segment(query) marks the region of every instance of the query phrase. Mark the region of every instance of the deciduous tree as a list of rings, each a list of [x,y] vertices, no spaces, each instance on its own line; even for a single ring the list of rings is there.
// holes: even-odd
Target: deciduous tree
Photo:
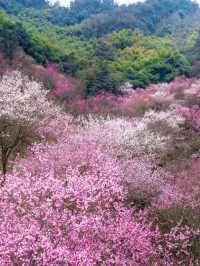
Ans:
[[[47,91],[42,88],[41,84],[31,80],[27,77],[23,76],[20,72],[12,72],[3,76],[0,82],[0,137],[1,159],[2,173],[6,174],[9,158],[14,155],[25,145],[29,144],[33,141],[37,134],[37,129],[47,120],[51,119],[51,117],[57,115],[58,110],[51,102],[47,101]]]

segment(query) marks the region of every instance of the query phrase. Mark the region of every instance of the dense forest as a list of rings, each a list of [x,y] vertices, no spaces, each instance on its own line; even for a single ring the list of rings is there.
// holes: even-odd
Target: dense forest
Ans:
[[[200,260],[200,6],[191,0],[148,0],[135,4],[119,5],[113,0],[72,0],[68,8],[42,0],[0,0],[0,266],[200,266]]]
[[[199,7],[189,0],[148,0],[144,3],[125,6],[117,6],[113,0],[77,0],[71,3],[70,8],[65,8],[58,5],[50,5],[44,1],[25,1],[15,0],[9,1],[0,0],[0,7],[2,11],[0,17],[0,26],[1,50],[6,53],[11,61],[18,46],[22,47],[26,53],[33,57],[37,62],[44,65],[49,62],[58,64],[61,71],[81,81],[85,95],[93,95],[100,90],[111,91],[117,93],[120,86],[126,82],[130,82],[133,87],[145,87],[151,83],[166,82],[173,80],[177,75],[191,75],[191,64],[198,60],[198,38],[199,26],[198,22],[200,15]]]

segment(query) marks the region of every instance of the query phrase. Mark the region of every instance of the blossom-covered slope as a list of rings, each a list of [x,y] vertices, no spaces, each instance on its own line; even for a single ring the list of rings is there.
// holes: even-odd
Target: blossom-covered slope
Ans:
[[[62,109],[53,103],[52,94],[45,91],[42,85],[18,72],[10,72],[4,75],[0,82],[0,94],[4,100],[0,102],[0,135],[1,159],[3,167],[4,146],[9,148],[6,172],[1,174],[0,203],[0,265],[27,265],[55,266],[59,265],[86,266],[101,265],[105,266],[178,265],[199,265],[200,261],[200,215],[200,192],[199,187],[200,151],[200,81],[180,77],[169,84],[152,85],[145,90],[132,90],[125,88],[121,97],[108,94],[101,94],[86,100],[80,97],[72,97],[74,88],[68,86],[69,90],[63,90],[65,81],[57,82],[56,92],[62,91],[63,102]],[[5,93],[9,93],[9,101],[5,99]],[[50,67],[51,78],[57,79],[53,75]],[[13,135],[13,127],[17,133]]]

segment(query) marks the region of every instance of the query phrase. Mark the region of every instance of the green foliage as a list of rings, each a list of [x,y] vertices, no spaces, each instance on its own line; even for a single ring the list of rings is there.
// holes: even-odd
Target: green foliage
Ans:
[[[92,67],[87,69],[86,71],[83,71],[81,76],[85,82],[85,92],[86,96],[88,96],[95,95],[97,92],[104,91],[115,93],[117,93],[117,85],[119,85],[117,80],[113,77],[111,72],[110,72],[106,63],[104,62],[100,62],[102,63],[97,63],[96,65],[92,65]]]
[[[49,21],[54,24],[62,26],[67,25],[72,25],[80,22],[88,18],[92,15],[104,12],[108,12],[114,9],[115,5],[113,0],[73,0],[75,1],[71,1],[70,8],[65,8],[58,5],[56,5],[50,8],[50,6],[47,11],[46,9],[47,14],[43,14],[46,18]]]
[[[165,39],[139,36],[139,34],[133,41],[134,45],[118,52],[118,56],[115,61],[110,63],[109,66],[112,72],[122,76],[123,80],[127,80],[131,81],[134,87],[145,87],[151,83],[166,82],[170,81],[178,75],[188,75],[190,72],[190,66],[185,57],[171,47],[168,39]]]
[[[138,30],[144,33],[154,33],[158,32],[158,28],[160,28],[159,32],[166,34],[167,30],[163,30],[167,23],[168,25],[168,19],[174,23],[173,18],[174,14],[177,14],[179,19],[189,18],[196,14],[197,5],[190,0],[148,0],[141,4],[134,4],[127,6],[117,6],[113,0],[76,0],[71,2],[70,8],[62,7],[58,5],[50,6],[43,0],[0,0],[0,8],[11,14],[15,14],[21,17],[22,16],[37,22],[41,21],[43,25],[50,23],[60,26],[71,25],[75,25],[74,27],[70,27],[67,34],[78,36],[82,36],[83,38],[100,37],[113,31],[118,31],[122,29],[129,29]],[[175,16],[175,21],[178,19]],[[162,24],[164,20],[164,26]],[[169,25],[171,27],[170,22]]]
[[[40,8],[47,5],[46,0],[15,0],[16,3],[24,7],[31,7]]]
[[[70,8],[61,7],[57,4],[50,6],[47,1],[43,0],[0,0],[0,8],[6,11],[7,13],[16,15],[21,16],[21,13],[27,12],[28,16],[34,19],[35,16],[39,16],[41,20],[46,21],[46,23],[52,23],[60,26],[69,25],[73,24],[78,23],[94,14],[103,12],[107,12],[115,8],[114,0],[76,0],[71,2]]]
[[[80,71],[80,75],[83,80],[84,80],[86,97],[88,95],[93,95],[98,92],[103,90],[108,92],[117,93],[118,90],[117,90],[120,84],[120,79],[110,71],[109,66],[109,62],[115,60],[114,56],[115,58],[113,47],[111,46],[106,42],[102,40],[97,44],[96,45],[95,53],[94,53],[92,66],[90,66],[84,70]]]
[[[49,42],[48,38],[45,37],[38,33],[34,28],[29,27],[25,26],[27,27],[23,27],[21,33],[23,34],[23,38],[20,38],[20,44],[23,48],[26,53],[30,55],[39,63],[45,63],[46,61],[59,62],[61,59],[63,55],[60,49],[54,45]]]
[[[86,94],[93,94],[101,90],[117,92],[120,85],[128,80],[136,87],[145,87],[151,83],[166,82],[171,80],[178,75],[188,75],[190,71],[190,66],[184,55],[180,53],[179,46],[189,57],[188,50],[193,48],[197,35],[197,23],[199,16],[199,7],[190,0],[148,0],[143,3],[126,6],[117,6],[113,0],[76,0],[70,4],[70,8],[65,8],[58,5],[50,6],[43,0],[0,0],[0,7],[13,17],[0,16],[0,49],[12,60],[17,46],[21,46],[27,54],[31,55],[38,63],[54,62],[59,64],[62,71],[67,74],[73,76],[84,84]],[[198,44],[196,44],[195,57],[198,53]],[[190,23],[191,29],[186,31]]]
[[[9,21],[3,13],[0,13],[0,51],[4,53],[8,56],[8,58],[10,61],[11,62],[15,54],[16,49],[18,45],[18,34],[19,29],[18,25]]]
[[[44,0],[0,0],[0,9],[5,10],[7,13],[12,14],[17,14],[23,8],[31,7],[36,8],[47,7],[47,2]]]
[[[129,29],[123,29],[123,30],[116,32],[111,33],[113,34],[108,35],[107,40],[108,43],[112,46],[117,49],[124,49],[124,48],[132,46],[134,42],[134,38],[133,31]]]
[[[122,29],[130,29],[134,30],[136,29],[143,33],[148,34],[152,34],[156,33],[157,29],[162,22],[166,20],[174,14],[178,13],[182,18],[191,16],[195,13],[198,8],[196,4],[189,0],[148,0],[141,4],[125,6],[119,6],[112,10],[112,16],[107,12],[103,12],[96,15],[88,17],[88,19],[84,20],[80,25],[70,29],[70,33],[77,36],[82,36],[85,38],[96,37],[100,37],[114,31],[118,31]]]
[[[106,11],[106,12],[113,9],[115,7],[114,0],[73,0],[75,1],[71,1],[70,8],[70,12],[74,14],[78,19],[80,21],[84,19],[89,17],[90,15],[100,13]]]
[[[49,60],[53,62],[59,62],[62,55],[61,51],[56,47],[50,43],[46,37],[44,37],[31,27],[27,27],[18,22],[15,22],[7,18],[1,13],[0,20],[0,48],[2,52],[6,54],[11,61],[13,58],[17,47],[20,46],[39,63],[45,63],[46,60]]]
[[[190,56],[194,62],[197,61],[199,61],[200,59],[200,30],[197,34],[196,40],[194,44],[194,48],[193,46],[192,49],[190,51]]]

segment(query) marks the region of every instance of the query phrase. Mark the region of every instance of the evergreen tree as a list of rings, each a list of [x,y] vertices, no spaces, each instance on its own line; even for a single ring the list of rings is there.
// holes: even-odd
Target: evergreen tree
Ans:
[[[107,65],[105,62],[101,62],[99,61],[91,70],[90,69],[87,77],[86,86],[86,91],[85,89],[86,96],[89,96],[94,95],[99,92],[102,91],[117,93],[117,83],[112,76],[112,74],[109,70]]]

